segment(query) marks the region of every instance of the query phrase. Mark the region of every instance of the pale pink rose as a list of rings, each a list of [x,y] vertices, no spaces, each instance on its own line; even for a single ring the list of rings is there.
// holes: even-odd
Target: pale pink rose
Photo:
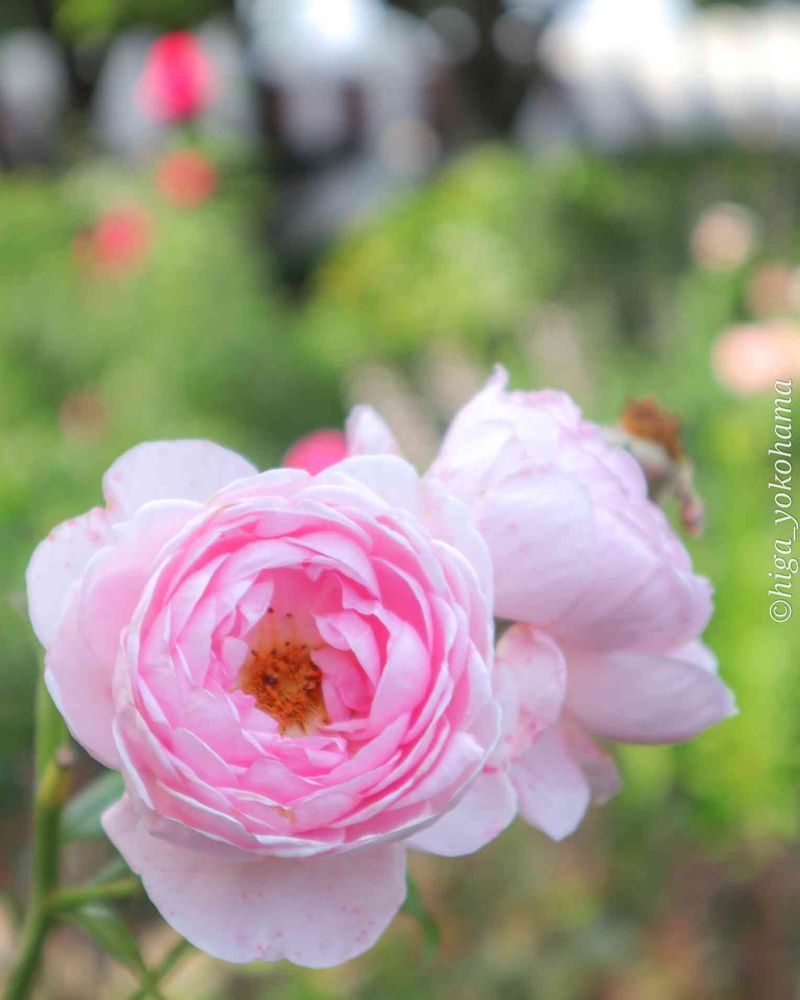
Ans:
[[[481,778],[452,813],[417,837],[418,846],[482,824],[501,830],[517,813],[556,839],[576,829],[591,800],[603,801],[615,791],[619,781],[613,762],[592,739],[638,743],[673,743],[690,738],[734,712],[732,696],[716,675],[713,656],[698,642],[712,611],[709,582],[693,573],[689,556],[658,507],[648,499],[644,472],[627,452],[606,442],[599,427],[583,420],[577,406],[564,394],[552,392],[506,392],[507,374],[499,369],[486,388],[457,414],[429,474],[468,504],[490,550],[495,575],[495,616],[515,623],[500,640],[496,653],[495,692],[503,708],[503,736]],[[460,843],[453,841],[450,853],[458,853]]]
[[[260,474],[244,459],[205,441],[142,444],[116,461],[104,478],[105,506],[60,526],[35,550],[28,572],[30,615],[45,648],[47,685],[76,738],[100,761],[123,772],[127,792],[103,817],[106,830],[167,921],[196,946],[230,962],[287,959],[313,968],[337,964],[371,947],[403,902],[406,845],[455,803],[480,772],[499,735],[499,709],[491,694],[491,573],[488,554],[464,507],[395,456],[351,458],[315,477],[289,468]]]
[[[719,382],[737,395],[749,395],[772,390],[776,380],[786,380],[800,377],[800,324],[788,321],[770,321],[759,324],[746,324],[734,327],[718,336],[712,350],[712,367]]]

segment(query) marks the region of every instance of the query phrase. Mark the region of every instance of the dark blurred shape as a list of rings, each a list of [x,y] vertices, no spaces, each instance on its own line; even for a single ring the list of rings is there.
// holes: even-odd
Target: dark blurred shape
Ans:
[[[315,253],[343,224],[380,204],[390,193],[423,178],[438,161],[447,120],[447,63],[436,35],[425,22],[409,14],[394,10],[381,0],[247,0],[239,5],[240,19],[247,42],[250,66],[258,88],[262,127],[278,183],[278,198],[271,231],[288,277],[302,277]]]
[[[57,159],[62,135],[63,118],[67,103],[67,75],[60,49],[47,34],[35,30],[20,30],[0,36],[0,167],[29,163],[48,163]]]
[[[430,11],[427,16],[428,22],[440,36],[445,44],[451,58],[457,63],[464,62],[474,55],[480,43],[480,37],[477,23],[470,11],[457,6],[447,6],[443,5]]]

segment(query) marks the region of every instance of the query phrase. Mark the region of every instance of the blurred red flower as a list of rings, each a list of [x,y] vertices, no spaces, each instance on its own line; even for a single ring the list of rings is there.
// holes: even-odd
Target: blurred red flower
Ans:
[[[150,47],[137,92],[137,98],[141,108],[149,115],[162,122],[172,122],[191,118],[205,110],[211,100],[213,89],[213,72],[210,60],[195,36],[187,32],[174,32],[160,37]]]
[[[151,229],[148,215],[140,205],[132,204],[110,210],[99,217],[93,226],[79,233],[75,240],[73,248],[75,256],[79,263],[87,269],[109,277],[123,275],[141,266],[148,254],[151,243]]]
[[[206,202],[213,194],[218,184],[218,173],[213,163],[200,152],[192,150],[182,150],[168,154],[161,163],[156,174],[156,185],[161,194],[168,200],[179,207],[194,207]]]
[[[347,442],[343,433],[332,429],[323,429],[308,434],[298,440],[285,455],[282,463],[284,467],[303,469],[313,476],[348,456]]]

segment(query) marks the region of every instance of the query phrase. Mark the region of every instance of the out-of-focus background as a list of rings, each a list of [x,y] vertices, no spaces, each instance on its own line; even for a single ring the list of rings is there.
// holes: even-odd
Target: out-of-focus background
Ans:
[[[284,965],[235,969],[197,955],[164,985],[167,996],[189,1000],[389,1000],[393,998],[593,1000],[789,1000],[800,995],[800,630],[768,615],[774,536],[770,490],[775,378],[800,378],[800,5],[696,5],[684,0],[264,0],[1,0],[0,34],[0,883],[11,897],[24,895],[33,685],[39,654],[25,617],[23,574],[31,549],[56,522],[97,503],[101,473],[122,450],[145,438],[204,436],[238,449],[266,468],[306,430],[337,425],[356,400],[379,405],[413,458],[424,465],[449,414],[481,384],[494,360],[507,364],[517,385],[570,390],[591,418],[612,423],[628,398],[652,395],[680,415],[709,518],[705,536],[688,542],[697,564],[717,585],[717,612],[707,635],[740,702],[741,716],[682,749],[632,748],[621,753],[625,791],[561,846],[519,823],[469,862],[414,858],[412,867],[442,939],[432,958],[417,922],[401,915],[373,952],[336,970],[310,973]],[[40,998],[125,998],[136,984],[75,929],[52,936]],[[154,961],[175,939],[144,903],[125,910]],[[76,879],[97,869],[111,849],[91,838],[68,849],[67,870]],[[0,910],[0,977],[14,947],[13,906]],[[81,757],[80,782],[98,770]]]

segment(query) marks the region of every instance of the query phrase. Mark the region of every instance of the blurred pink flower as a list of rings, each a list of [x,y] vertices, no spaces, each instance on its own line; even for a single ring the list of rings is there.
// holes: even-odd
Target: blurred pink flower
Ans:
[[[752,211],[738,204],[722,202],[711,205],[702,212],[691,235],[691,249],[697,263],[702,267],[716,271],[736,270],[747,262],[755,251],[759,236],[758,220]]]
[[[748,281],[746,291],[747,304],[751,312],[758,317],[780,316],[792,312],[798,305],[797,296],[798,290],[797,274],[787,266],[779,263],[761,265],[756,268]]]
[[[216,167],[207,157],[195,150],[179,150],[165,156],[158,168],[156,176],[156,186],[164,197],[178,207],[196,207],[206,202],[215,192],[218,182],[218,175]]]
[[[67,397],[59,408],[58,417],[59,426],[65,439],[78,444],[97,444],[107,436],[111,421],[111,415],[108,405],[98,393],[91,390],[84,390]]]
[[[302,469],[313,475],[333,465],[347,457],[348,451],[345,436],[341,431],[333,429],[322,429],[305,435],[292,445],[285,455],[282,463],[283,467]]]
[[[491,573],[487,550],[464,507],[395,456],[352,458],[316,476],[284,468],[259,475],[244,458],[205,441],[175,441],[139,445],[116,461],[103,478],[106,505],[59,526],[36,548],[27,573],[30,619],[46,651],[46,682],[76,739],[102,763],[122,771],[128,792],[103,817],[106,830],[167,921],[195,945],[230,962],[287,959],[313,968],[338,964],[370,948],[400,907],[405,893],[405,847],[454,803],[480,772],[499,734],[499,709],[491,694]],[[462,837],[478,846],[497,831],[478,816]]]
[[[108,277],[122,276],[140,268],[147,258],[151,244],[151,230],[149,218],[144,208],[135,203],[109,210],[99,217],[93,226],[76,235],[73,247],[75,258],[86,270]]]
[[[137,99],[144,112],[159,121],[168,123],[192,118],[205,110],[213,97],[214,83],[213,68],[210,60],[197,38],[189,32],[174,32],[162,36],[151,45],[147,55],[145,66],[137,90]]]
[[[503,709],[503,736],[481,778],[450,813],[416,839],[441,844],[452,834],[451,853],[460,853],[458,831],[471,828],[478,816],[502,829],[517,813],[556,839],[576,829],[592,800],[605,801],[619,786],[615,765],[595,739],[635,743],[673,743],[691,738],[735,711],[731,694],[717,676],[714,656],[698,641],[712,612],[709,581],[694,575],[689,557],[658,507],[648,499],[645,474],[627,451],[607,444],[599,427],[583,420],[577,406],[564,394],[552,392],[506,392],[507,375],[499,369],[486,388],[457,414],[428,475],[468,504],[490,550],[494,571],[496,616],[513,623],[498,644],[494,688]]]
[[[800,324],[789,321],[771,321],[760,324],[747,324],[734,327],[719,336],[712,349],[712,366],[717,379],[732,392],[743,396],[771,390],[776,380],[800,377]]]

